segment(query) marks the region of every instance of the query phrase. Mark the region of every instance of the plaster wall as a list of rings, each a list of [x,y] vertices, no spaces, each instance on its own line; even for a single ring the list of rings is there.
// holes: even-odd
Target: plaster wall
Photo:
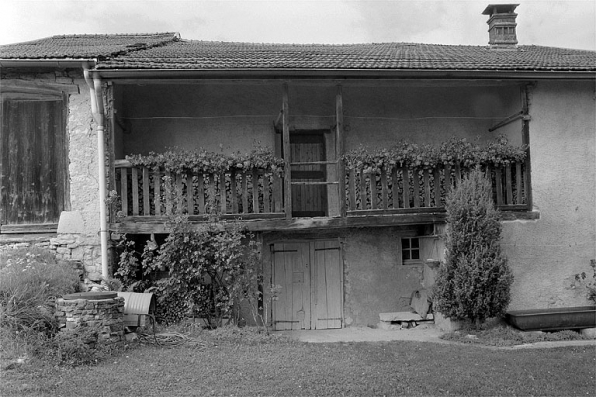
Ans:
[[[162,152],[169,146],[190,149],[202,147],[208,150],[229,152],[250,150],[256,143],[273,148],[275,144],[274,123],[282,107],[282,83],[275,81],[244,83],[204,82],[194,84],[179,84],[115,85],[114,93],[117,122],[116,152],[118,156],[135,153]],[[507,135],[513,144],[521,144],[521,122],[517,121],[489,134],[488,129],[496,123],[521,110],[520,87],[516,85],[487,85],[454,87],[419,85],[387,85],[345,82],[342,86],[346,151],[361,145],[377,147],[388,147],[403,139],[421,143],[436,144],[452,137],[465,137],[483,144],[502,134]],[[335,100],[337,92],[337,84],[325,82],[291,81],[288,85],[290,129],[331,129],[335,124]]]
[[[584,305],[588,303],[585,297],[585,290],[570,288],[574,274],[584,271],[591,275],[590,260],[596,258],[596,161],[595,157],[596,141],[595,82],[555,82],[539,81],[531,94],[530,111],[532,119],[530,124],[531,168],[533,203],[534,210],[540,212],[540,219],[535,221],[517,221],[504,223],[502,246],[514,273],[515,279],[512,289],[511,309],[522,309]]]

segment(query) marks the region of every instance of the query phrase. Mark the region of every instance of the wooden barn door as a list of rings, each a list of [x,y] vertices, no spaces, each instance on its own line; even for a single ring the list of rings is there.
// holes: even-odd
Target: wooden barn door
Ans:
[[[0,224],[5,225],[44,224],[58,222],[61,211],[65,209],[67,198],[68,146],[65,125],[65,103],[64,99],[48,100],[30,100],[2,99],[0,146],[0,173],[1,177],[0,210]]]
[[[323,184],[316,184],[322,182],[326,182],[326,168],[324,164],[312,164],[326,161],[325,150],[325,143],[323,131],[311,131],[307,132],[297,132],[290,135],[290,149],[291,151],[290,160],[292,164],[291,170],[292,182],[292,216],[299,217],[327,216],[327,186]]]
[[[273,245],[272,256],[272,284],[282,286],[277,300],[273,304],[273,322],[276,330],[342,328],[343,299],[343,272],[339,241],[328,241],[299,242],[291,243],[277,243]]]

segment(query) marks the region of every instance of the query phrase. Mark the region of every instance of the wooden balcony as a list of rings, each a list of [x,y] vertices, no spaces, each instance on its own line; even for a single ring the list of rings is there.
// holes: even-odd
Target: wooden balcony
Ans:
[[[416,170],[398,167],[390,172],[383,169],[370,173],[363,169],[346,170],[343,183],[337,181],[313,182],[345,189],[343,200],[328,200],[329,206],[345,202],[344,212],[340,207],[331,212],[346,215],[333,217],[297,218],[287,219],[286,214],[292,213],[284,199],[282,178],[261,171],[209,173],[177,174],[153,170],[146,167],[133,167],[128,161],[117,161],[115,165],[115,180],[120,202],[112,206],[112,220],[111,229],[117,232],[138,233],[164,233],[168,231],[166,224],[169,217],[174,213],[185,213],[193,223],[207,220],[210,213],[217,212],[222,219],[240,219],[253,231],[310,229],[402,225],[441,222],[445,217],[445,198],[448,191],[459,182],[466,171],[457,166],[446,166],[430,170]],[[531,204],[529,175],[525,162],[498,168],[483,169],[492,178],[493,198],[498,208],[502,210],[504,219],[535,219],[538,214],[529,212]]]

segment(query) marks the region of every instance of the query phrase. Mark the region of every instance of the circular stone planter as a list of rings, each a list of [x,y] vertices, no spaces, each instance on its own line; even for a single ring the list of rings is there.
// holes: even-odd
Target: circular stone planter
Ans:
[[[70,294],[56,300],[56,309],[55,316],[59,322],[60,330],[66,332],[74,330],[80,327],[92,327],[98,330],[98,343],[110,344],[124,342],[124,298],[118,297],[118,294],[114,292],[85,292],[81,293]]]

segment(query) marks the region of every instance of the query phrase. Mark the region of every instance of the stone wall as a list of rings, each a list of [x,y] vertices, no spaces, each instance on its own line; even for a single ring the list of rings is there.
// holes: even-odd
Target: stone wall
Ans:
[[[101,278],[100,242],[98,232],[100,228],[98,184],[97,133],[91,110],[89,89],[83,77],[82,69],[54,70],[32,72],[4,67],[1,77],[3,81],[12,80],[34,84],[46,89],[54,89],[68,93],[67,129],[69,160],[69,190],[67,210],[61,214],[57,234],[31,235],[0,235],[0,244],[8,246],[25,246],[32,245],[46,247],[56,252],[58,258],[71,261],[80,261],[83,265],[88,279],[95,281]]]

